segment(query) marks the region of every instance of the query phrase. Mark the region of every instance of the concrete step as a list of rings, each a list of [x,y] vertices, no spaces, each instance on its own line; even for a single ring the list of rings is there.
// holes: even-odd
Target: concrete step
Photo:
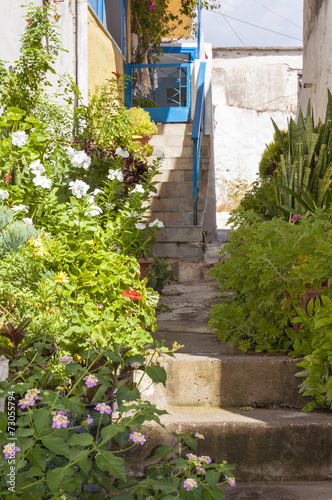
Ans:
[[[158,129],[158,135],[187,135],[191,137],[193,124],[191,123],[166,123],[164,124],[159,124],[157,125]],[[155,136],[151,139],[153,140],[156,136]]]
[[[264,407],[287,406],[302,408],[309,399],[302,396],[298,391],[299,379],[294,376],[300,370],[295,364],[300,360],[281,355],[269,355],[256,353],[250,354],[242,354],[233,350],[233,353],[214,356],[175,353],[174,359],[167,356],[160,358],[160,364],[165,368],[167,375],[167,386],[151,386],[146,394],[146,398],[159,407],[167,408],[168,406],[179,407],[244,407],[248,406],[260,408]],[[204,350],[203,344],[200,350]]]
[[[176,158],[172,157],[164,159],[162,165],[162,171],[169,170],[188,170],[192,172],[193,170],[193,156],[185,158],[183,157],[178,157]],[[203,158],[202,161],[202,170],[204,170],[208,169],[209,165],[209,158]]]
[[[141,431],[147,438],[145,445],[127,452],[126,459],[128,466],[133,472],[142,474],[147,463],[147,458],[156,447],[162,444],[167,445],[175,444],[176,440],[170,433],[178,430],[202,433],[205,439],[198,442],[197,456],[210,456],[214,462],[220,463],[224,460],[231,464],[236,464],[235,475],[238,481],[246,481],[252,484],[256,481],[316,481],[332,479],[332,424],[331,413],[318,412],[304,413],[299,411],[275,409],[276,410],[258,409],[250,411],[232,409],[202,408],[180,408],[168,407],[169,414],[161,417],[165,430],[155,423],[145,423]],[[306,496],[302,499],[315,500],[315,497]],[[257,497],[243,497],[248,499]],[[261,497],[266,500],[270,497]]]
[[[165,242],[161,243],[156,243],[152,248],[153,253],[162,258],[177,259],[186,259],[199,260],[203,259],[204,255],[204,247],[203,243],[189,243],[169,242]]]
[[[332,481],[308,481],[288,482],[281,481],[272,483],[260,482],[256,482],[248,484],[237,482],[236,488],[226,485],[221,488],[225,493],[228,500],[332,500]]]
[[[157,192],[156,194],[161,197],[169,197],[173,198],[180,197],[193,197],[193,186],[192,182],[173,182],[167,181],[169,182],[162,182],[155,185]],[[204,190],[204,185],[200,185]]]
[[[174,132],[171,134],[157,134],[150,140],[150,144],[156,149],[161,149],[164,153],[164,147],[170,146],[174,147],[175,146],[192,146],[193,142],[191,138],[191,133],[179,134]],[[209,147],[210,145],[210,136],[205,135],[203,139],[203,145]]]
[[[180,212],[172,211],[159,212],[155,211],[153,212],[149,210],[144,213],[149,218],[150,222],[156,219],[160,220],[167,226],[175,224],[188,226],[193,224],[194,217],[192,210],[187,212],[183,211]],[[199,211],[197,215],[198,217],[198,226],[202,225],[203,216],[203,212]]]
[[[181,183],[193,183],[193,169],[191,163],[191,169],[187,170],[163,170],[158,174],[154,177],[154,181],[158,182],[158,183],[162,182]],[[202,170],[200,177],[200,183],[203,182],[203,183],[207,182],[208,176],[208,170]]]
[[[197,226],[172,225],[172,226],[165,227],[159,230],[156,235],[156,239],[157,243],[171,242],[186,243],[198,243],[203,242],[203,238],[202,231],[201,227]]]
[[[164,211],[169,212],[173,211],[180,212],[184,211],[193,213],[193,197],[191,193],[191,196],[174,197],[168,196],[169,197],[151,196],[151,212],[160,212]],[[206,201],[203,196],[199,196],[198,200],[197,205],[198,210],[204,210]],[[148,209],[149,204],[144,204]]]
[[[161,149],[167,159],[170,158],[179,158],[177,157],[186,158],[193,158],[193,144],[185,145],[164,145]],[[202,153],[203,158],[209,158],[210,152],[210,147],[203,144]]]

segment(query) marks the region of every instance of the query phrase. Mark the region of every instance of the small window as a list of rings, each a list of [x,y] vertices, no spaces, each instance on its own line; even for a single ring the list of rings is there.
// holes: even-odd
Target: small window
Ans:
[[[118,46],[121,50],[122,54],[126,54],[127,39],[126,26],[126,20],[127,0],[89,0],[89,4],[104,26],[110,34]]]

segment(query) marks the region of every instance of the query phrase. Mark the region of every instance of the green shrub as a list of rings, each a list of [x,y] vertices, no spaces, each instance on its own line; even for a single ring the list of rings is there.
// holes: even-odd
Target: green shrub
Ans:
[[[264,222],[260,221],[252,211],[245,213],[248,222],[232,232],[228,243],[222,247],[226,256],[212,269],[212,275],[217,281],[221,294],[222,301],[212,307],[210,325],[215,331],[221,341],[225,340],[243,350],[253,347],[257,351],[282,352],[293,351],[298,355],[310,353],[310,340],[306,331],[300,332],[295,336],[292,327],[292,318],[294,314],[294,307],[298,305],[307,288],[315,290],[326,285],[332,274],[332,227],[331,212],[325,213],[320,212],[306,218],[299,218],[292,224],[280,218]],[[322,293],[331,296],[331,291],[327,286]]]

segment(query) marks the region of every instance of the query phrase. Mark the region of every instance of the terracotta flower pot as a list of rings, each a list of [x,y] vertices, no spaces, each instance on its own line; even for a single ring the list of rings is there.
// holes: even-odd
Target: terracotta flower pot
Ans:
[[[149,276],[149,269],[150,265],[154,262],[154,259],[152,258],[145,259],[143,258],[139,258],[141,259],[137,259],[140,266],[140,279],[141,281]]]
[[[151,138],[151,136],[142,136],[134,135],[136,136],[132,136],[132,141],[136,142],[140,142],[143,145],[147,145],[149,142]]]

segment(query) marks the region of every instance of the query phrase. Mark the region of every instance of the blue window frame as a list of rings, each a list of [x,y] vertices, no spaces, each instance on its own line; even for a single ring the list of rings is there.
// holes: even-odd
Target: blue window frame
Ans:
[[[110,34],[120,49],[123,55],[126,56],[127,22],[127,0],[89,0],[89,4],[105,28]]]

